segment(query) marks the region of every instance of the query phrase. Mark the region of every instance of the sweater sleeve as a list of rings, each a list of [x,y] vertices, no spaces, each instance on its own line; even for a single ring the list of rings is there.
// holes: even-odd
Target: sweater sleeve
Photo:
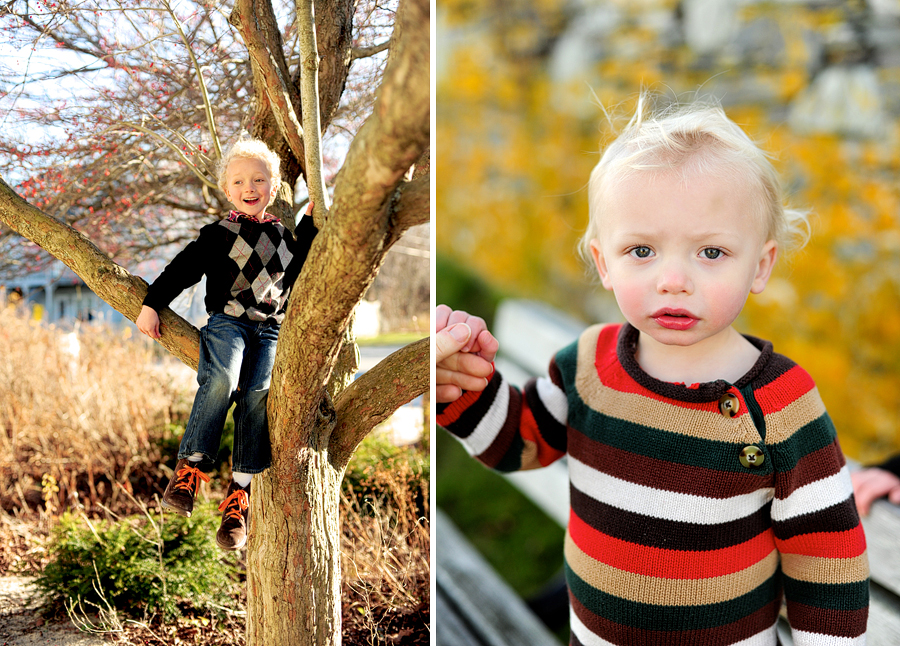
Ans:
[[[159,312],[164,309],[184,290],[199,282],[204,273],[205,261],[209,261],[209,252],[213,229],[204,226],[197,239],[188,244],[166,267],[160,275],[149,288],[143,304]]]
[[[459,438],[470,454],[490,468],[505,472],[545,467],[566,453],[566,427],[568,404],[560,373],[555,359],[551,361],[549,378],[531,379],[522,390],[510,385],[497,370],[483,392],[466,391],[456,402],[437,405],[437,423]]]
[[[795,392],[803,393],[777,414],[776,436],[770,445],[776,468],[776,486],[771,510],[776,546],[780,552],[787,611],[795,646],[847,646],[865,643],[868,608],[868,581],[869,571],[864,533],[857,512],[847,465],[838,443],[834,426],[810,377],[797,366],[794,372],[798,382]]]
[[[313,241],[318,231],[311,216],[304,216],[300,220],[294,232],[294,238],[290,237],[290,234],[286,234],[293,257],[285,273],[285,286],[291,286],[295,282],[301,271],[307,257]]]

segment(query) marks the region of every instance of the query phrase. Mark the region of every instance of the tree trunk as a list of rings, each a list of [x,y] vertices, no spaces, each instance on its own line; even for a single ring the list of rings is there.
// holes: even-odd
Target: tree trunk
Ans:
[[[326,450],[312,446],[301,448],[280,446],[279,441],[273,441],[273,447],[280,455],[272,457],[278,466],[254,478],[250,542],[248,550],[248,610],[247,645],[304,644],[341,644],[341,593],[339,493],[343,472],[338,472],[331,464]],[[328,419],[320,419],[320,424],[329,425]]]

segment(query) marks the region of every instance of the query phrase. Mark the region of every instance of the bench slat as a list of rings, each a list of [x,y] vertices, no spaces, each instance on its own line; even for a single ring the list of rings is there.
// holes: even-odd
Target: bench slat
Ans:
[[[436,628],[437,643],[442,645],[489,646],[560,646],[556,639],[503,580],[498,577],[491,567],[459,532],[448,517],[440,509],[435,509],[433,525],[436,529],[436,584],[439,607]]]

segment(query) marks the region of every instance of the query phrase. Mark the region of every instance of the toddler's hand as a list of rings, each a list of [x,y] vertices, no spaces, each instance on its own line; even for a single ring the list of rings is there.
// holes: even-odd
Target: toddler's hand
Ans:
[[[144,305],[136,321],[139,331],[147,335],[152,338],[156,339],[160,338],[159,323],[158,313],[154,309]]]
[[[459,398],[463,390],[480,391],[485,388],[493,371],[491,362],[496,354],[499,344],[486,328],[484,321],[478,317],[473,317],[464,312],[452,310],[444,304],[436,308],[436,387],[435,391],[436,401],[440,403],[449,403]]]
[[[867,516],[871,506],[874,501],[884,496],[888,496],[889,501],[895,504],[900,504],[900,478],[888,471],[877,468],[868,468],[850,474],[852,481],[857,508],[860,516]]]
[[[461,350],[462,352],[476,354],[488,362],[492,362],[499,347],[499,343],[487,329],[485,322],[482,318],[470,315],[464,311],[454,310],[445,305],[438,305],[435,311],[436,321],[436,332],[439,332],[445,328],[458,323],[464,323],[471,329],[471,338]]]

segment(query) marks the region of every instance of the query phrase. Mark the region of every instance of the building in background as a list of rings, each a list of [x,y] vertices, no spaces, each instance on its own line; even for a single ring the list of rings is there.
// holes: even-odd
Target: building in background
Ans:
[[[102,322],[117,325],[126,321],[125,317],[106,303],[87,287],[83,280],[58,260],[54,260],[41,270],[24,272],[18,276],[12,273],[0,275],[0,302],[4,302],[13,294],[18,294],[32,309],[35,319],[61,325],[71,324],[76,321],[89,322]]]

